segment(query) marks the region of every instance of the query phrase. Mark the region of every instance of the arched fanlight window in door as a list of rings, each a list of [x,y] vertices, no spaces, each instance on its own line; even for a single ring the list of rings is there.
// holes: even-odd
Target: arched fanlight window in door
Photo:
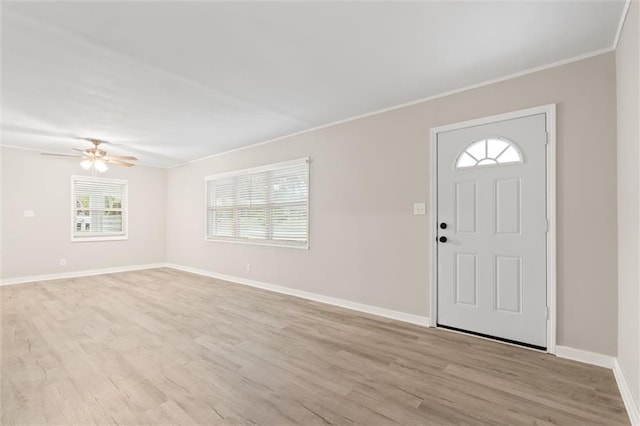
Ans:
[[[471,168],[481,166],[494,166],[506,164],[522,163],[522,156],[519,150],[514,143],[504,138],[488,138],[473,142],[463,150],[456,160],[456,168],[460,169],[465,168]]]

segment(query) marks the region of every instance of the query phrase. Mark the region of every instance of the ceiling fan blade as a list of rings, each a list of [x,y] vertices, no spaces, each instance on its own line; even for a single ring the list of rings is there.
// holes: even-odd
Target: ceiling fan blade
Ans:
[[[84,149],[76,148],[72,148],[72,150],[79,151],[84,153],[86,150]]]
[[[129,163],[115,159],[111,158],[104,160],[105,162],[115,164],[127,167],[131,167],[135,165],[136,164]]]
[[[123,160],[138,161],[138,159],[136,157],[132,156],[109,156],[108,158],[110,159]]]
[[[41,153],[41,155],[48,156],[54,156],[67,157],[82,158],[82,156],[80,155],[61,154],[49,153]]]

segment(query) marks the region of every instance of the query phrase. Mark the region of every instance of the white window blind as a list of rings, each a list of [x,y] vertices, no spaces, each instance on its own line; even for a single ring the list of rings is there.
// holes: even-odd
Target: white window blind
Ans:
[[[207,203],[206,222],[206,239],[245,242],[303,247],[308,248],[308,223],[309,167],[307,158],[212,176],[206,178],[206,199]]]
[[[125,239],[127,235],[127,195],[128,185],[127,181],[121,180],[72,176],[72,241],[90,241],[120,239]]]

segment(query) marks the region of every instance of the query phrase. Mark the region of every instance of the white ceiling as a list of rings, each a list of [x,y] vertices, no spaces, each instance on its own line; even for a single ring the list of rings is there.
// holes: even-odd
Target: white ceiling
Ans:
[[[112,141],[112,155],[135,154],[146,164],[167,166],[255,143],[595,51],[612,47],[625,1],[580,1],[478,2],[268,2],[246,3],[171,2],[2,2],[2,144],[64,153],[72,146],[84,146],[69,136],[96,137]]]

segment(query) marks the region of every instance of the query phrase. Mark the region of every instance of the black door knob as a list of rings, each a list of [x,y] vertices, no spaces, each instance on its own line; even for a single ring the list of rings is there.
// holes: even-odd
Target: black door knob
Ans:
[[[443,236],[442,235],[439,239],[440,242],[443,243],[447,242],[447,237]]]
[[[447,224],[443,222],[443,223],[440,224],[440,228],[442,229],[446,229],[447,228]]]

